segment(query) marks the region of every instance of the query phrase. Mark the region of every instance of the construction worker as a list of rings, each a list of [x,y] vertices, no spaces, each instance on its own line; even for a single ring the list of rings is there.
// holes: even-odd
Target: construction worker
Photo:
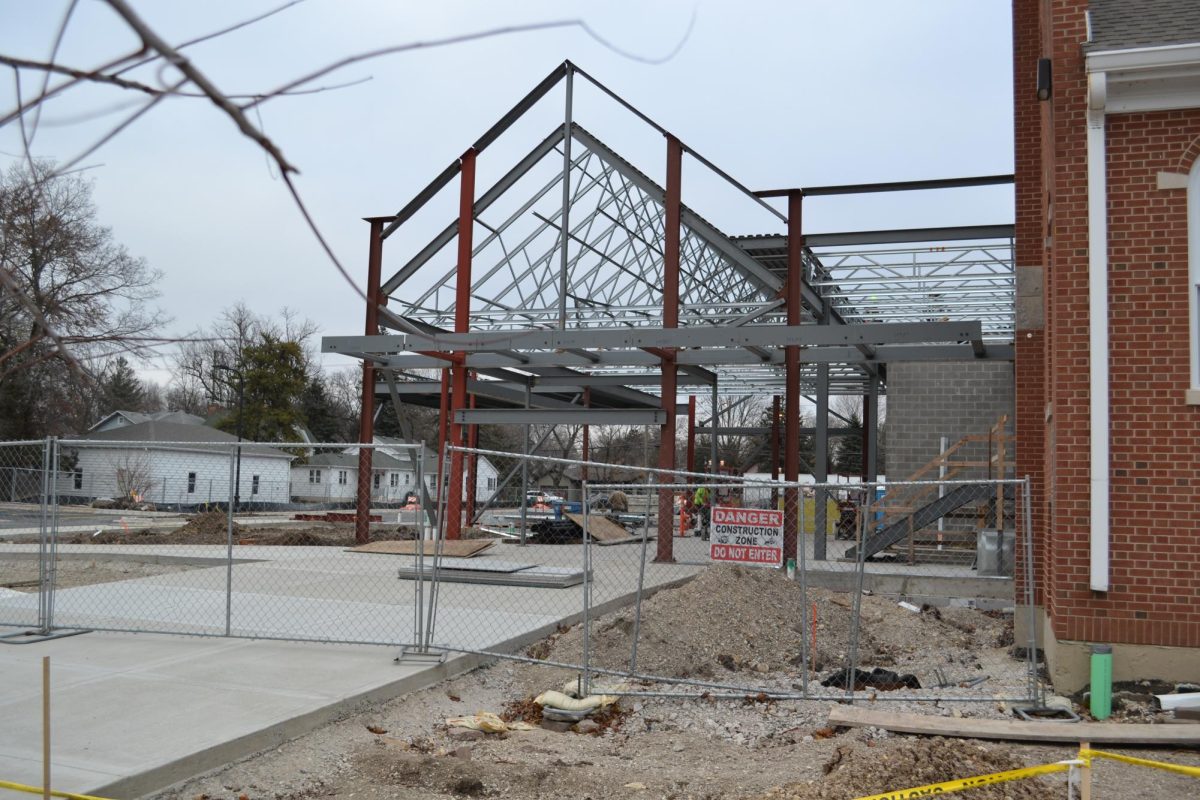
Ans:
[[[697,518],[697,536],[701,536],[705,540],[709,540],[709,531],[711,516],[711,492],[709,488],[702,485],[697,488],[693,496],[693,504],[698,513]]]

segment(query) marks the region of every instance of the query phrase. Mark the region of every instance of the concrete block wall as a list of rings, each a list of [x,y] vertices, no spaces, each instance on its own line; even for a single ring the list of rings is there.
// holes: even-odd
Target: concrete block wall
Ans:
[[[1014,404],[1014,366],[1007,362],[949,362],[945,363],[893,363],[888,366],[886,473],[890,480],[905,480],[940,453],[940,437],[946,436],[950,445],[965,435],[985,435],[1002,415],[1009,415],[1011,433]],[[963,459],[986,460],[987,446],[983,444],[967,449]],[[986,477],[986,470],[981,468],[965,473],[961,477]],[[925,475],[921,479],[937,479],[935,472]],[[1015,456],[1009,443],[1009,462]]]

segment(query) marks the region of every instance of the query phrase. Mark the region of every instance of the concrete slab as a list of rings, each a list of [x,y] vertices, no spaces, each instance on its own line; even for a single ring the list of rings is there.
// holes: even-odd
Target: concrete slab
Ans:
[[[0,646],[0,780],[40,784],[41,656],[52,657],[54,789],[111,797],[134,797],[310,731],[361,703],[378,701],[425,687],[482,662],[479,656],[458,656],[440,665],[394,664],[400,645],[413,642],[416,582],[398,580],[397,568],[414,560],[406,556],[365,556],[328,547],[235,546],[232,591],[226,592],[224,566],[59,590],[54,598],[58,626],[101,627],[113,630],[204,633],[205,637],[100,632],[28,645]],[[581,616],[583,590],[446,584],[440,588],[434,642],[454,648],[513,652]],[[594,548],[590,589],[597,614],[629,601],[636,588],[643,547]],[[62,545],[61,552],[72,557],[138,557],[204,560],[225,558],[226,547],[150,545],[107,547]],[[645,563],[646,586],[653,590],[685,581],[707,564],[707,543],[694,539],[675,539],[677,564]],[[580,547],[498,545],[472,561],[518,561],[559,568],[582,569]],[[969,578],[971,571],[869,564],[868,571],[887,581],[892,576]],[[36,608],[37,596],[0,597],[0,625],[21,625]],[[311,643],[222,638],[227,612],[234,636],[307,640]],[[0,555],[36,552],[35,545],[0,544]],[[827,562],[829,571],[851,575],[854,566]],[[25,796],[0,790],[3,800]]]

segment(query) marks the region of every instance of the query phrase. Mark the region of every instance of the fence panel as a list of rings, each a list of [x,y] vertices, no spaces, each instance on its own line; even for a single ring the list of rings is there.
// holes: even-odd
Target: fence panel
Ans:
[[[53,563],[48,557],[48,531],[51,527],[49,495],[46,479],[49,473],[50,446],[46,440],[19,442],[0,442],[0,543],[0,611],[0,625],[24,628],[44,628],[50,594]]]
[[[59,465],[49,477],[62,521],[54,539],[63,578],[53,596],[53,622],[57,627],[315,641],[404,644],[414,641],[417,614],[414,589],[396,575],[397,554],[355,552],[355,509],[358,491],[359,445],[180,442],[126,442],[90,439],[59,442]],[[395,443],[384,447],[367,446],[373,464],[364,489],[370,496],[369,540],[379,543],[420,537],[419,485],[424,476],[424,447]]]
[[[840,670],[821,679],[824,689],[865,695],[872,700],[927,699],[1036,702],[1036,652],[1029,642],[1014,642],[1015,616],[1018,606],[1016,586],[1027,592],[1027,580],[1013,577],[1026,561],[1029,528],[1024,481],[897,483],[869,487],[870,502],[859,510],[858,534],[840,556],[855,563],[858,584],[850,596],[853,606],[850,657]]]
[[[579,481],[580,503],[554,501],[539,509],[500,508],[482,525],[463,527],[467,544],[439,539],[432,559],[484,539],[487,550],[469,561],[442,562],[432,576],[437,595],[433,642],[449,649],[498,652],[522,629],[528,643],[539,629],[550,635],[517,654],[553,665],[564,674],[582,673],[596,685],[639,693],[703,696],[759,694],[839,699],[993,700],[1034,701],[1037,691],[1033,648],[1013,640],[1016,586],[1029,593],[1028,580],[1014,581],[1014,567],[1026,574],[1029,523],[1023,481],[990,481],[864,485],[857,483],[804,485],[623,467],[621,481]],[[575,588],[522,587],[519,578],[547,567],[577,571]],[[773,549],[795,533],[794,565]],[[606,465],[589,464],[588,472],[604,474]],[[672,515],[660,528],[663,509]]]

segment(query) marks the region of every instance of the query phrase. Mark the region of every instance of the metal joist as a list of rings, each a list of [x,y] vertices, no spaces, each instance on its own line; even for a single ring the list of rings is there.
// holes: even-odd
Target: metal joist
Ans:
[[[659,426],[665,423],[668,413],[662,409],[610,409],[578,407],[574,409],[464,409],[454,412],[455,422],[463,425],[508,424],[585,425]]]

